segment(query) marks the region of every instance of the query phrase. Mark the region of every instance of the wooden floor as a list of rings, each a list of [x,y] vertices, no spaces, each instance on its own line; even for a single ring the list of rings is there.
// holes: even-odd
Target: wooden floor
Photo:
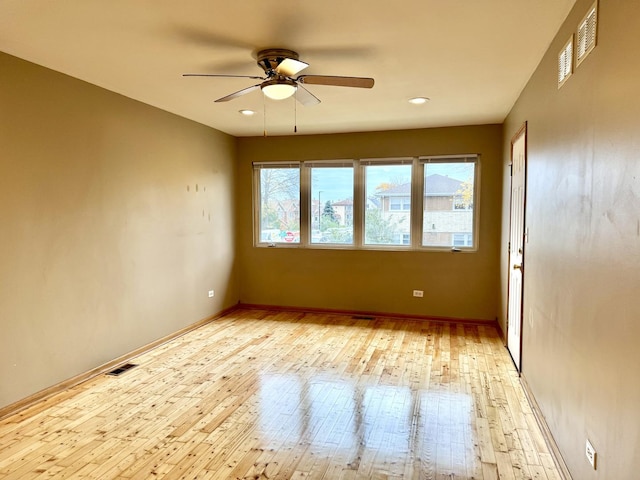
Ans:
[[[493,327],[381,318],[361,319],[338,315],[239,310],[131,360],[138,366],[117,377],[102,375],[0,422],[0,479],[90,478],[95,479],[305,479],[560,479],[527,401],[510,358]]]

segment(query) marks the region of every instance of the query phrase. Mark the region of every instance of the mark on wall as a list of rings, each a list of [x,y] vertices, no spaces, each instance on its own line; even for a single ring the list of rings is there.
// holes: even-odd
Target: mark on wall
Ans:
[[[202,218],[206,218],[210,223],[211,221],[211,213],[207,208],[203,208],[201,214]],[[199,192],[200,188],[200,185],[196,183],[195,185],[194,183],[194,192]],[[191,186],[187,184],[186,188],[187,192],[191,192]],[[202,185],[202,193],[206,192],[206,186]]]

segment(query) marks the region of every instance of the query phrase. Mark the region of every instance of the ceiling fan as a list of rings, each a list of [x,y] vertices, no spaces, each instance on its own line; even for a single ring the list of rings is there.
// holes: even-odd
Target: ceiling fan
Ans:
[[[262,80],[262,82],[235,92],[215,100],[215,102],[226,102],[247,94],[259,88],[267,97],[276,100],[288,98],[296,94],[296,98],[302,105],[312,105],[320,103],[319,99],[303,86],[306,85],[322,85],[365,88],[372,88],[374,84],[374,78],[316,75],[301,75],[293,77],[309,66],[307,63],[300,61],[298,53],[292,50],[277,48],[259,50],[256,56],[258,65],[264,70],[265,76],[236,75],[220,74],[205,74],[187,73],[182,76],[244,78]]]

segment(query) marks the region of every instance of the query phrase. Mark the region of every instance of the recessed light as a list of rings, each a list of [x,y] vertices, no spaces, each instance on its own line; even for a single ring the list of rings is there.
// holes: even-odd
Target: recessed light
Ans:
[[[409,98],[409,103],[416,104],[416,105],[423,104],[430,100],[429,98],[425,97],[415,97],[410,99]]]
[[[251,116],[255,114],[255,111],[246,109],[242,109],[244,110],[240,110],[239,113],[246,116]]]

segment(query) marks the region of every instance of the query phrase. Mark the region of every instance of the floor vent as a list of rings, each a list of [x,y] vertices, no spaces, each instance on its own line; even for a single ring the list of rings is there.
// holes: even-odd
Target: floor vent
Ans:
[[[126,363],[107,373],[107,375],[112,376],[118,376],[131,369],[137,366],[136,364]]]
[[[361,320],[375,320],[375,317],[373,316],[360,315],[359,315],[352,316],[352,319]]]

